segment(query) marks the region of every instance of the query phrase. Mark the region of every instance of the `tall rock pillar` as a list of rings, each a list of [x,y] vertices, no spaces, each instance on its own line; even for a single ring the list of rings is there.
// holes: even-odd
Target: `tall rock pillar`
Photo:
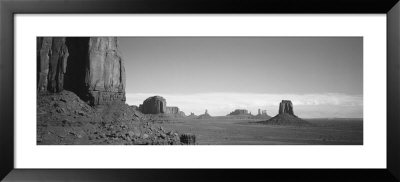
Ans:
[[[92,105],[107,104],[117,102],[125,102],[125,86],[126,82],[125,73],[125,69],[123,59],[122,59],[118,50],[118,42],[117,38],[111,37],[99,37],[95,38],[90,38],[88,45],[88,63],[86,71],[85,79],[85,83],[87,87],[87,92],[88,100]]]
[[[279,110],[279,114],[283,114],[286,113],[292,115],[294,115],[293,109],[293,105],[291,101],[289,100],[282,100],[281,104],[280,102]]]

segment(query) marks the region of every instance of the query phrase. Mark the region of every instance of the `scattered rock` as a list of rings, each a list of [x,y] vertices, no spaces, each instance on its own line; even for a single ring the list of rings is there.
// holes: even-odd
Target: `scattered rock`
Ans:
[[[136,134],[132,131],[129,131],[128,134],[130,137],[134,137],[135,135]]]
[[[185,133],[185,134],[180,135],[180,142],[183,144],[190,145],[194,145],[196,142],[196,136],[193,134],[189,133]]]
[[[165,139],[166,137],[166,135],[162,133],[160,134],[160,138]]]
[[[57,107],[56,112],[61,113],[65,113],[65,109],[63,108],[58,108]]]
[[[77,114],[81,116],[85,116],[85,113],[81,111],[77,111]]]

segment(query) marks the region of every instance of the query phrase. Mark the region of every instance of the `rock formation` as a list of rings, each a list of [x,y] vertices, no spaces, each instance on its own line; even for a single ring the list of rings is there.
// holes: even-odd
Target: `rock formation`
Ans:
[[[154,96],[146,99],[139,107],[141,112],[145,114],[160,114],[165,113],[167,112],[166,101],[163,97],[159,96]]]
[[[191,115],[186,116],[189,118],[196,118],[199,117],[192,112],[190,114]]]
[[[181,135],[180,136],[180,142],[185,145],[195,145],[196,143],[196,136],[193,134],[189,133],[185,133]]]
[[[181,110],[177,107],[175,106],[169,106],[171,107],[166,107],[167,112],[165,113],[177,116],[184,117],[186,116],[184,112],[183,111],[179,111]]]
[[[118,103],[125,103],[125,70],[123,61],[118,50],[118,43],[117,38],[109,37],[57,37],[53,38],[49,37],[39,37],[37,40],[37,66],[38,73],[37,77],[38,81],[37,87],[39,92],[60,92],[65,89],[74,92],[83,100],[91,105],[100,105]]]
[[[283,114],[286,113],[292,115],[294,115],[293,109],[293,105],[291,101],[289,100],[282,100],[281,104],[280,102],[279,110],[279,114]]]
[[[244,109],[237,109],[235,110],[229,114],[227,115],[248,115],[248,113],[249,115],[248,110]]]
[[[268,115],[267,112],[267,110],[262,110],[261,116],[262,115]]]
[[[139,107],[135,105],[131,105],[130,107],[135,110],[140,111]]]
[[[65,44],[66,38],[62,37],[53,38],[49,37],[38,37],[37,40],[37,89],[39,92],[43,92],[47,91],[52,92],[59,92],[63,91],[64,87],[64,75],[66,72],[67,62],[69,54],[67,46]]]
[[[210,116],[207,109],[206,109],[204,114],[198,116],[196,119],[211,119],[212,118],[211,114]]]
[[[310,125],[310,123],[299,118],[294,114],[293,109],[293,105],[291,101],[287,100],[282,100],[282,101],[279,106],[279,114],[274,117],[270,119],[265,121],[264,121],[259,122],[265,124],[278,125]]]
[[[184,112],[179,109],[178,107],[174,106],[167,107],[166,99],[160,96],[154,96],[146,99],[139,107],[139,111],[140,111],[145,114],[165,114],[166,116],[162,118],[165,119],[167,116],[172,117],[184,117],[186,116]]]
[[[111,104],[117,102],[125,102],[125,69],[123,61],[118,50],[118,43],[117,38],[105,37],[93,37],[89,38],[67,38],[67,44],[70,48],[70,58],[71,63],[68,63],[67,73],[67,86],[78,93],[83,100],[87,101],[92,105]],[[78,68],[83,64],[85,70],[83,75],[81,70],[76,75],[72,75],[75,71],[83,68]],[[71,74],[68,74],[69,70]]]
[[[261,120],[266,120],[271,118],[272,117],[268,115],[266,110],[264,110],[258,109],[258,114],[251,117],[252,119]]]
[[[267,110],[264,110],[258,109],[258,113],[257,116],[265,115],[269,115],[267,113]]]
[[[168,111],[165,113],[172,114],[178,114],[179,112],[179,108],[174,106],[170,106],[172,107],[166,107],[166,111]]]
[[[185,117],[186,115],[183,111],[179,111],[177,114],[178,116]]]
[[[138,107],[125,105],[125,72],[124,63],[118,50],[118,39],[110,37],[37,37],[37,44],[37,141],[37,145],[66,144],[81,144],[85,145],[90,144],[97,145],[102,144],[138,145],[149,144],[181,144],[179,134],[173,131],[166,132],[161,126],[158,130],[140,111]],[[166,112],[166,102],[159,102],[155,112]],[[184,144],[193,143],[191,138],[183,138]],[[144,106],[151,106],[151,100],[150,103],[145,102]],[[184,113],[178,110],[178,114]]]

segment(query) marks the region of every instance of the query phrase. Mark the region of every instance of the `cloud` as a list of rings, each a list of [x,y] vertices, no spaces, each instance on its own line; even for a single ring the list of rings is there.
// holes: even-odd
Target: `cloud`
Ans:
[[[281,100],[289,100],[293,101],[295,113],[301,117],[309,118],[322,117],[362,117],[363,113],[363,95],[350,95],[335,93],[313,94],[270,94],[248,93],[207,93],[185,94],[142,93],[127,93],[126,95],[128,104],[133,105],[139,105],[147,98],[155,95],[159,95],[165,98],[168,106],[177,106],[186,113],[194,112],[196,114],[203,114],[206,108],[211,115],[225,115],[234,110],[235,109],[247,109],[253,113],[257,113],[258,108],[267,109],[268,115],[275,115],[278,111],[278,106]]]

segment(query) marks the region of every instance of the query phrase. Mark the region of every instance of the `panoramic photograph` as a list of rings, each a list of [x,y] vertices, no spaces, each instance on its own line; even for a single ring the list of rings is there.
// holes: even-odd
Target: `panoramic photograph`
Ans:
[[[37,37],[37,129],[36,145],[363,145],[363,37],[357,37]]]

